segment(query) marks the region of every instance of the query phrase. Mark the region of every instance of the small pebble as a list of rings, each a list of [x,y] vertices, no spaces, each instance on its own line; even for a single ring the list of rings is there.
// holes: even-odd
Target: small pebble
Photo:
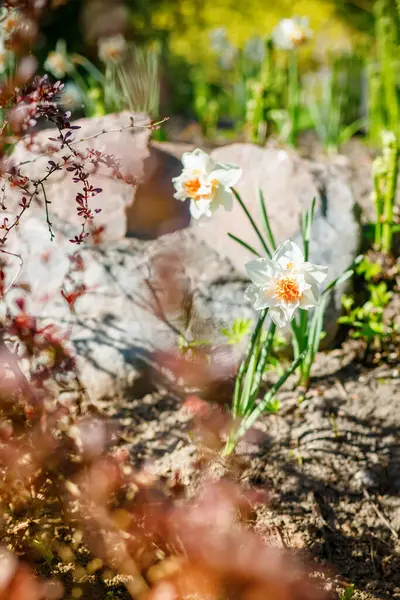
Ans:
[[[373,472],[366,468],[363,468],[355,473],[353,480],[354,484],[359,488],[361,487],[370,488],[376,488],[379,484],[377,476]]]

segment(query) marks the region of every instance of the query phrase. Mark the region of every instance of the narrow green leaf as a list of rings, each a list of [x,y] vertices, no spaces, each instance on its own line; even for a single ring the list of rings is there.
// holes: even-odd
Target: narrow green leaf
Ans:
[[[262,235],[253,218],[247,208],[245,204],[236,190],[232,188],[233,193],[246,215],[261,244],[268,257],[271,258],[271,253]]]
[[[295,360],[280,378],[272,387],[247,418],[243,420],[235,435],[235,439],[239,440],[257,420],[264,411],[266,406],[269,404],[277,392],[286,381],[296,370],[308,351],[306,350]]]
[[[260,257],[260,254],[251,246],[245,242],[245,241],[230,233],[228,233],[228,236],[235,241],[241,245],[255,256]]]
[[[364,258],[364,255],[358,255],[353,262],[351,266],[338,277],[331,282],[324,290],[321,295],[327,294],[326,293],[342,283],[348,279],[353,276],[356,266],[361,263]]]
[[[265,200],[263,192],[261,188],[259,190],[259,201],[261,210],[261,214],[263,222],[264,227],[268,238],[269,243],[273,251],[277,250],[276,249],[276,244],[275,240],[270,224],[269,218],[267,212]]]

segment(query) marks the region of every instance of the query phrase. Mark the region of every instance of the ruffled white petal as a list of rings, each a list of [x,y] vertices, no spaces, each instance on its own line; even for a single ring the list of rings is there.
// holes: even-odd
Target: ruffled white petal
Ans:
[[[223,206],[227,212],[233,210],[233,194],[230,188],[227,188],[220,186],[216,189],[215,194],[211,208],[212,211],[216,210],[219,206]]]
[[[300,300],[299,306],[304,310],[308,310],[316,306],[318,303],[320,295],[318,287],[311,286],[305,290]]]
[[[277,326],[277,327],[282,328],[286,327],[288,323],[288,321],[283,311],[280,306],[278,306],[270,308],[268,314],[271,319]]]
[[[233,187],[239,180],[242,174],[242,170],[239,166],[231,164],[226,164],[222,163],[216,165],[215,169],[209,174],[209,180],[217,180],[222,186],[229,187]]]
[[[247,288],[245,292],[245,297],[253,306],[254,310],[261,310],[268,307],[269,303],[268,299],[259,287],[251,283]]]
[[[174,198],[179,199],[177,200],[185,201],[187,197],[187,193],[184,187],[184,183],[185,179],[182,174],[178,177],[172,178],[172,182],[174,186],[176,191],[174,195]]]
[[[293,319],[295,312],[299,306],[299,301],[295,302],[288,303],[282,302],[280,306],[285,316],[285,319],[289,322]]]
[[[319,285],[327,278],[328,268],[324,266],[318,265],[313,264],[309,262],[305,262],[303,266],[305,273],[306,280],[312,277]]]
[[[265,286],[273,279],[277,276],[278,272],[277,266],[270,260],[265,258],[261,258],[250,261],[245,266],[245,267],[249,277],[252,281],[252,282],[260,287]]]
[[[300,263],[304,263],[304,257],[303,253],[299,247],[295,243],[290,240],[287,240],[278,247],[272,256],[272,260],[278,263],[282,267],[280,268],[286,269],[289,263],[295,264]]]
[[[208,217],[212,215],[210,208],[210,200],[201,200],[197,201],[191,200],[190,205],[190,211],[191,215],[194,219],[198,219],[203,216],[207,216]]]
[[[205,174],[209,174],[215,167],[215,161],[206,153],[200,149],[197,149],[192,152],[187,152],[182,155],[182,163],[185,170],[192,171],[197,171]]]

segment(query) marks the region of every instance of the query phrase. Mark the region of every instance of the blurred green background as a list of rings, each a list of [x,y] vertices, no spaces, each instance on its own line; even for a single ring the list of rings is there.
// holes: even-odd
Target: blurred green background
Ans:
[[[157,40],[162,44],[161,63],[165,86],[169,91],[165,108],[174,112],[185,111],[191,91],[190,82],[193,78],[193,73],[200,69],[209,82],[218,84],[221,73],[210,40],[210,32],[223,27],[231,44],[237,48],[244,48],[247,41],[255,36],[268,36],[280,20],[295,15],[308,16],[314,33],[313,41],[301,52],[301,61],[312,68],[318,68],[326,59],[327,53],[355,50],[368,44],[373,33],[373,0],[279,0],[273,3],[262,0],[247,0],[241,3],[236,0],[53,0],[53,9],[44,16],[41,29],[42,33],[37,53],[43,63],[49,51],[54,48],[58,39],[64,39],[67,43],[68,51],[80,53],[97,62],[97,39],[122,32],[127,39],[142,44]]]

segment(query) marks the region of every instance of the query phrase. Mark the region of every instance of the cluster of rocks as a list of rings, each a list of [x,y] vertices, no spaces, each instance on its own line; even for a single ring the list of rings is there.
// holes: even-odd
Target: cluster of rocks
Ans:
[[[24,216],[18,228],[11,233],[9,249],[21,255],[24,262],[19,281],[30,285],[29,308],[38,318],[55,323],[68,331],[79,357],[82,380],[93,401],[130,392],[144,369],[157,362],[158,351],[176,351],[181,333],[189,339],[206,339],[213,343],[221,342],[221,328],[231,325],[236,317],[252,317],[252,310],[243,297],[247,281],[244,265],[250,257],[247,251],[227,236],[230,232],[258,248],[257,240],[239,205],[230,213],[219,210],[214,218],[200,224],[190,222],[188,206],[174,199],[171,179],[180,172],[180,155],[189,147],[167,143],[152,143],[142,116],[143,128],[128,129],[131,115],[123,113],[95,119],[80,119],[76,139],[91,138],[80,143],[81,148],[102,149],[119,157],[125,170],[141,180],[136,188],[112,178],[102,169],[90,181],[104,190],[94,201],[102,210],[96,219],[96,226],[104,226],[100,244],[89,242],[84,248],[73,246],[69,240],[78,229],[80,221],[76,213],[75,194],[79,191],[69,172],[57,172],[45,183],[56,238],[50,241],[42,197]],[[254,145],[237,143],[214,150],[212,154],[219,161],[239,164],[244,170],[237,189],[255,219],[259,224],[258,190],[263,189],[272,228],[278,242],[290,238],[300,243],[300,216],[316,197],[316,212],[311,244],[311,261],[329,266],[329,279],[336,277],[351,263],[358,251],[360,230],[353,193],[339,168],[302,160],[294,152],[262,148]],[[71,269],[70,254],[81,250],[85,268],[78,276],[88,291],[76,301],[74,316],[60,292]],[[49,157],[41,157],[20,144],[11,159],[17,164],[24,163],[20,170],[34,180],[43,176]],[[327,321],[328,330],[333,334],[340,305],[340,290],[332,299]],[[19,198],[19,191],[6,189],[7,206],[11,216]],[[55,133],[45,129],[39,134],[42,144]],[[12,289],[6,297],[11,306],[18,291]]]

